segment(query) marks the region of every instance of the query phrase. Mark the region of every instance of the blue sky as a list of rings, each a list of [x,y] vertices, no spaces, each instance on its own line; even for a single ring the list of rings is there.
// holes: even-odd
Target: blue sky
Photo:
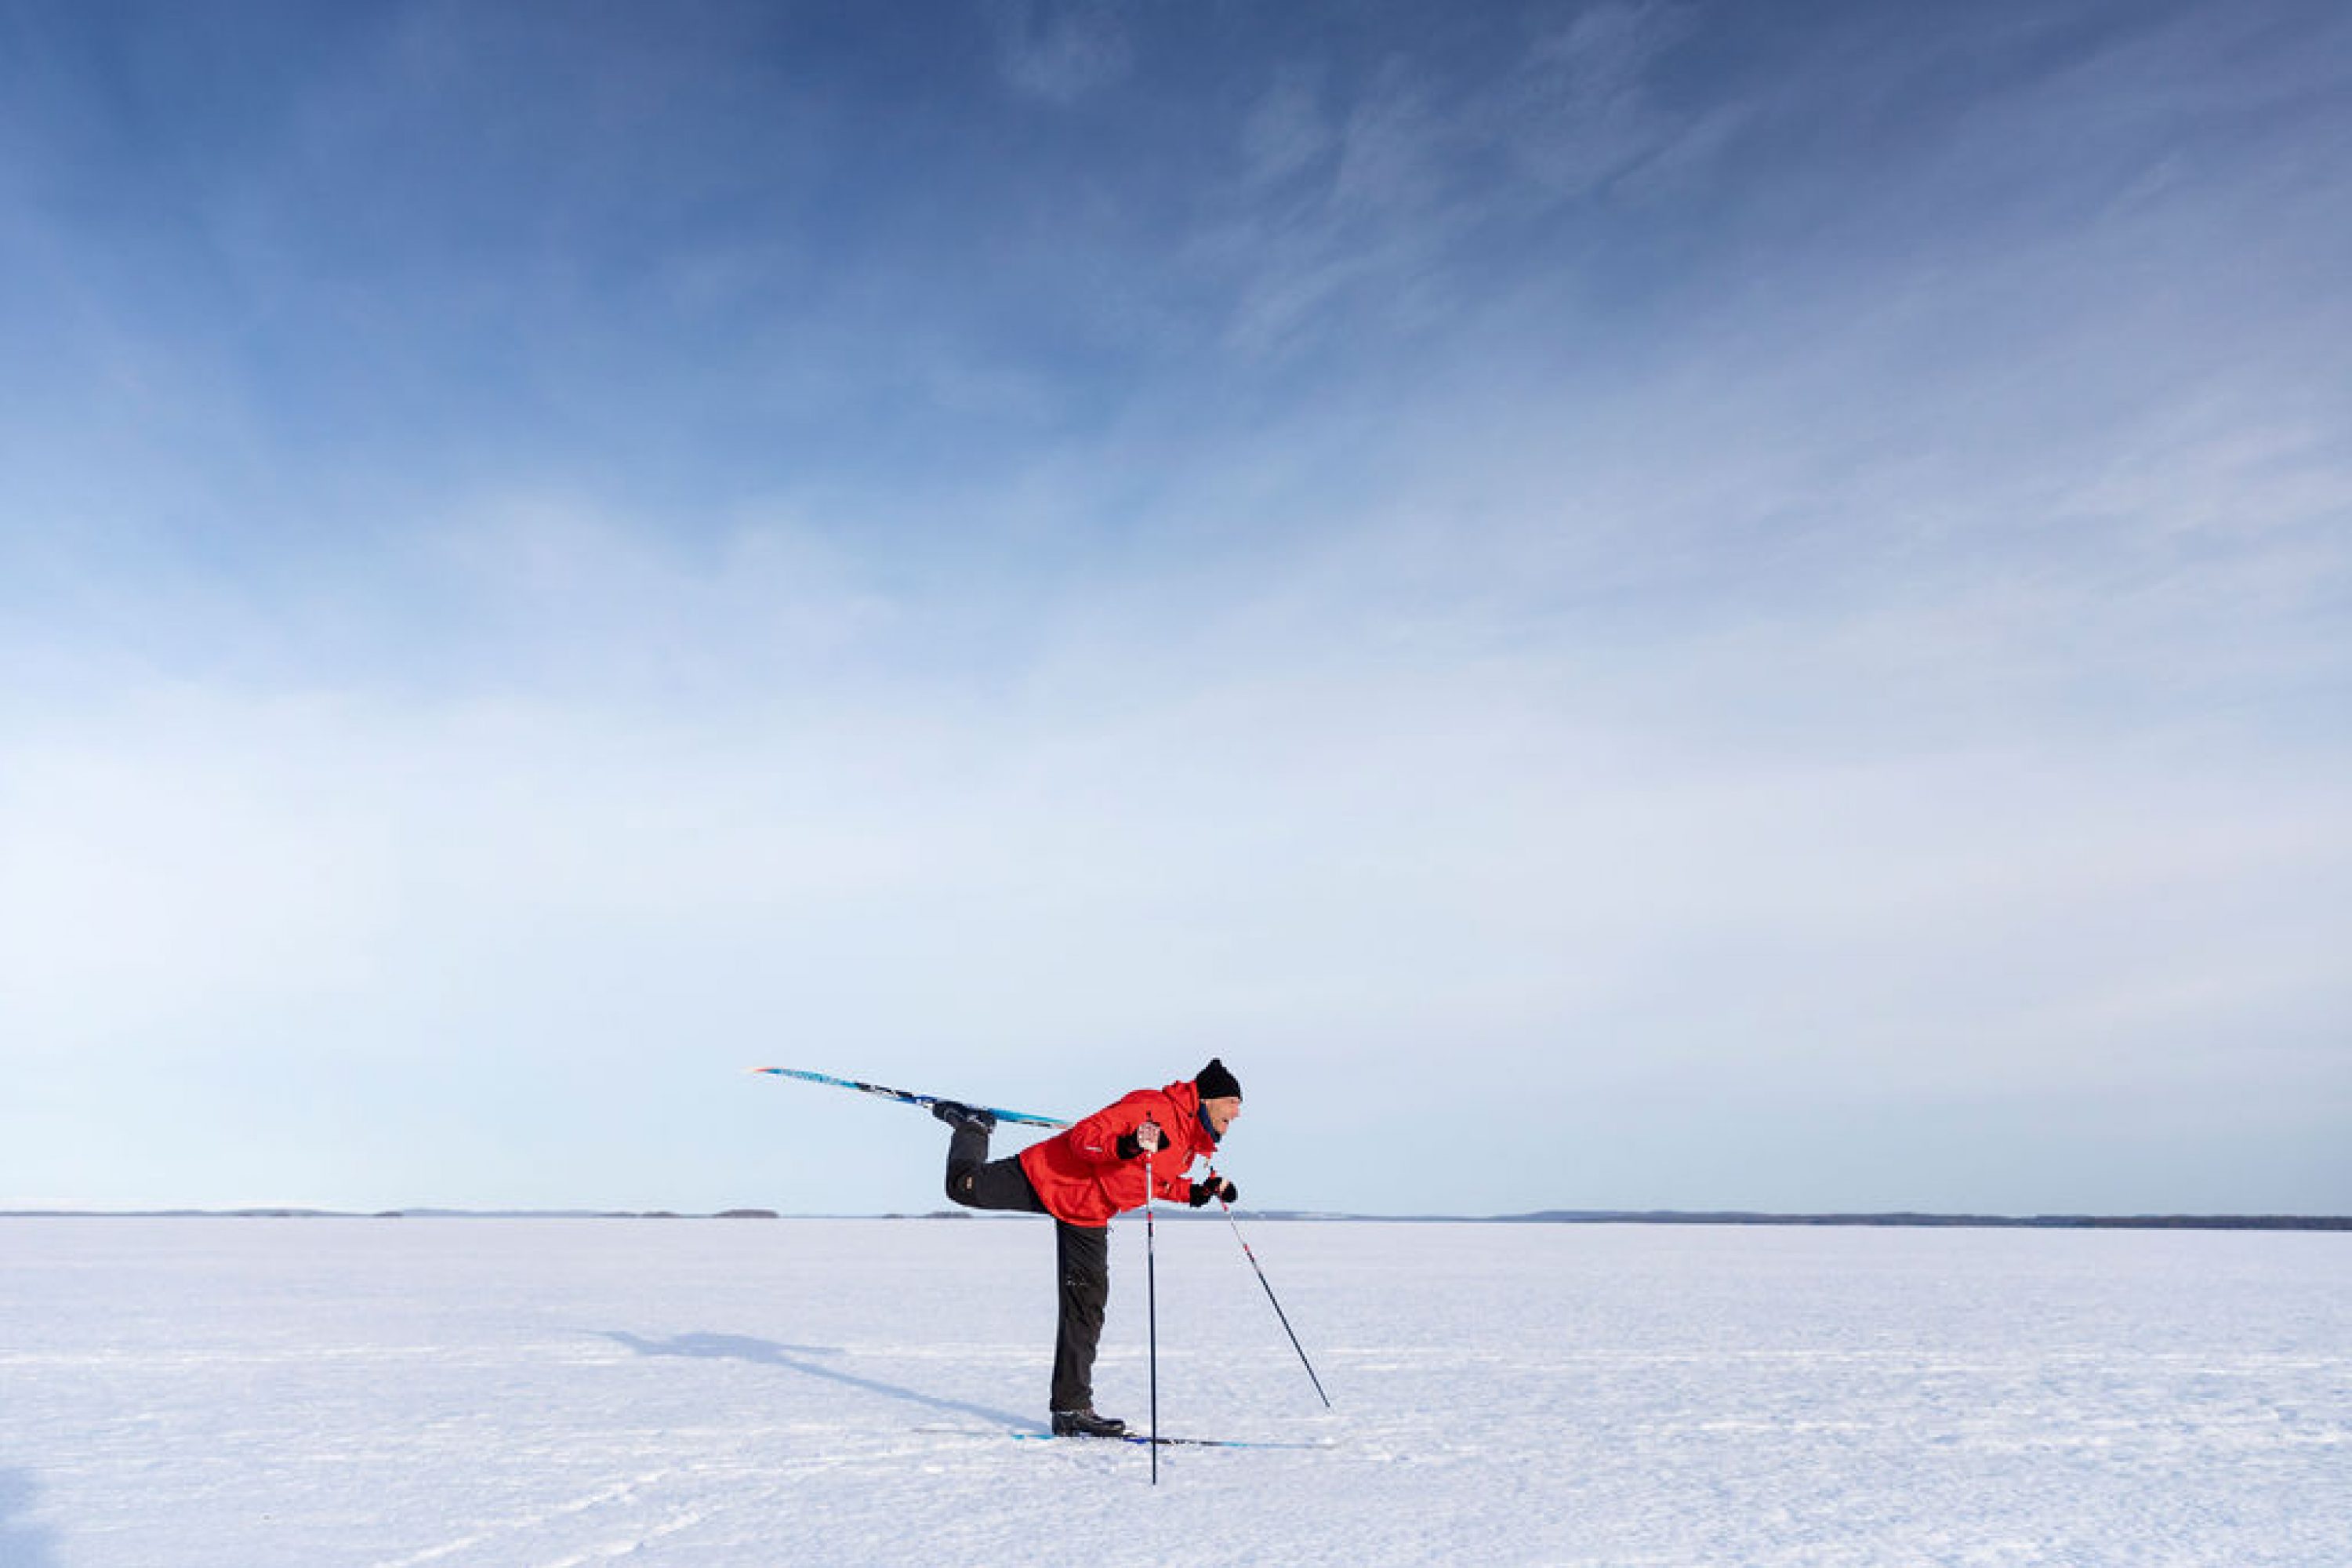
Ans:
[[[1070,1115],[1223,1055],[1250,1090],[1230,1170],[1265,1205],[1397,1212],[1585,1206],[2352,1212],[2352,17],[2335,5],[0,5],[0,1205],[435,1204],[868,1211],[934,1207],[940,1131],[909,1113],[741,1071],[803,1065]]]

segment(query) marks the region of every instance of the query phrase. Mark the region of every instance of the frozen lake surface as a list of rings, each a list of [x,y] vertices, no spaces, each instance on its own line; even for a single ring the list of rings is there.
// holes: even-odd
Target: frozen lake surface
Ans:
[[[1052,1233],[1043,1221],[0,1220],[0,1563],[10,1568],[323,1565],[941,1563],[2259,1564],[2352,1564],[2352,1235],[1258,1224],[1248,1234],[1339,1408],[1325,1414],[1226,1226],[1162,1223],[1157,1240],[1164,1430],[1334,1447],[1168,1452],[1156,1491],[1140,1447],[1003,1437],[1042,1426],[1052,1331]],[[1140,1425],[1146,1409],[1144,1226],[1120,1221],[1097,1404]]]

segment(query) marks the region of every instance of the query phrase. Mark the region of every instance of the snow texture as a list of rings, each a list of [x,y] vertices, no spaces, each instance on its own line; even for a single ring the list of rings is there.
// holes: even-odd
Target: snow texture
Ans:
[[[1326,1415],[1226,1225],[1160,1225],[1157,1240],[1163,1429],[1333,1447],[1164,1452],[1156,1490],[1140,1447],[1004,1437],[1042,1426],[1051,1339],[1052,1233],[1041,1221],[0,1220],[0,1562],[11,1568],[323,1565],[939,1563],[2239,1564],[2352,1563],[2352,1236],[1264,1223],[1247,1232],[1339,1408]],[[1120,1221],[1097,1403],[1140,1423],[1145,1414],[1145,1231]]]

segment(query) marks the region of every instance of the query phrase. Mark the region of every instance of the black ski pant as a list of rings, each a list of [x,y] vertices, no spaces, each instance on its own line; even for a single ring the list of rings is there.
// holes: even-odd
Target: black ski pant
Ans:
[[[1056,1412],[1092,1408],[1092,1374],[1108,1297],[1108,1228],[1079,1226],[1056,1219],[1058,1321],[1050,1407]],[[947,1160],[945,1188],[950,1200],[973,1209],[1048,1214],[1016,1157],[988,1160],[988,1133],[967,1127],[953,1133]]]

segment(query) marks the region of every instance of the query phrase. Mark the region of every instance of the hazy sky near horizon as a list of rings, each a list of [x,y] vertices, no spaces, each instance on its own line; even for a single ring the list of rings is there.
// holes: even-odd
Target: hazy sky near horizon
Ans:
[[[935,1207],[942,1130],[906,1110],[743,1072],[775,1062],[1071,1115],[1223,1057],[1249,1092],[1227,1165],[1254,1204],[1398,1212],[1655,1207],[2352,1212],[2352,12],[2338,5],[0,5],[0,1206],[310,1204],[881,1210]]]

